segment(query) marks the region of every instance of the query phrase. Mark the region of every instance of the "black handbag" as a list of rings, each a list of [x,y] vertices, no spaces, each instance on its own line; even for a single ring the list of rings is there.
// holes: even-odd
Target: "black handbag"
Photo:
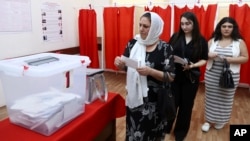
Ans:
[[[222,70],[219,82],[220,87],[225,88],[233,88],[235,87],[234,82],[232,75],[232,72],[229,67],[229,64],[226,59],[224,59],[223,64],[223,70]]]
[[[191,81],[191,83],[199,82],[200,74],[201,74],[199,70],[197,69],[188,69],[190,70],[186,70],[185,73],[186,77]]]
[[[164,120],[171,120],[175,119],[176,113],[175,99],[173,93],[172,95],[171,85],[169,84],[165,84],[164,82],[163,87],[159,88],[158,94],[157,97],[157,104],[159,112],[160,117]]]

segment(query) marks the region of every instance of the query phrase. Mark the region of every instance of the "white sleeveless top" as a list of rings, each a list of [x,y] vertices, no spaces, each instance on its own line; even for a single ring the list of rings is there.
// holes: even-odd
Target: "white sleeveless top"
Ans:
[[[240,54],[240,49],[239,44],[240,46],[240,40],[236,41],[233,41],[233,45],[232,50],[233,56],[231,57],[238,57]],[[240,71],[240,66],[241,68],[240,64],[230,64],[230,69],[231,69],[233,73],[239,73]],[[218,43],[218,39],[215,43],[213,39],[210,49],[209,47],[209,52],[214,52],[214,50],[215,50]],[[209,59],[207,62],[206,69],[210,70],[212,67],[213,63],[213,59]]]

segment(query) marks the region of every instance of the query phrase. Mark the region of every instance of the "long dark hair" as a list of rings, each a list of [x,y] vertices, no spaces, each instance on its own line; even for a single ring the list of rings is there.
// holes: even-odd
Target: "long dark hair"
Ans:
[[[221,19],[217,25],[214,32],[212,34],[211,38],[214,38],[215,41],[223,39],[222,38],[221,28],[222,24],[223,24],[227,22],[233,24],[233,30],[231,36],[232,39],[234,40],[243,39],[242,35],[240,33],[238,25],[236,21],[234,21],[236,20],[230,17],[225,17]]]
[[[198,58],[202,57],[200,56],[202,52],[202,45],[201,43],[202,35],[201,35],[199,23],[195,14],[191,12],[186,12],[184,13],[180,16],[180,20],[183,16],[184,17],[188,20],[191,20],[193,23],[192,37],[193,47],[195,48],[192,56],[194,57],[192,58]],[[185,34],[181,27],[181,23],[179,26],[179,30],[176,34],[176,35],[172,41],[171,40],[171,44],[174,44],[180,41],[177,41],[183,37],[185,37]]]

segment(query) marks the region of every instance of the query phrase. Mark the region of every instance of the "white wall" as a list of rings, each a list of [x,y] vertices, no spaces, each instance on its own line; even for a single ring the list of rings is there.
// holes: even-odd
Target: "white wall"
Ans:
[[[31,9],[32,27],[32,31],[26,32],[0,32],[0,60],[4,59],[9,58],[27,55],[37,53],[50,51],[79,46],[78,35],[78,15],[79,9],[84,8],[89,8],[90,3],[95,10],[97,14],[98,32],[98,36],[102,36],[102,11],[104,6],[109,6],[109,0],[51,0],[31,0]],[[43,2],[49,2],[56,3],[60,5],[62,10],[62,17],[63,37],[63,41],[47,42],[43,42],[42,37],[42,27],[41,18],[42,20],[41,13],[41,6]],[[5,102],[1,84],[1,79],[0,81],[0,107],[6,104]]]
[[[32,0],[31,1],[31,9],[32,27],[32,31],[22,32],[13,32],[7,33],[1,32],[0,35],[1,48],[0,59],[2,59],[20,56],[31,54],[48,51],[60,49],[63,48],[78,46],[76,30],[76,23],[75,25],[76,18],[74,9],[72,8],[73,4],[74,3],[69,3],[67,4],[62,1],[48,1],[51,2],[56,2],[61,5],[62,12],[63,30],[63,41],[50,42],[50,43],[43,42],[42,37],[41,9],[41,5],[42,1]]]
[[[79,45],[78,40],[78,12],[80,8],[89,8],[90,3],[95,10],[97,14],[98,32],[98,36],[102,36],[102,22],[102,14],[103,6],[109,6],[109,0],[70,0],[72,1],[64,0],[38,0],[40,1],[35,0],[31,0],[31,9],[32,27],[32,31],[15,33],[13,32],[7,33],[9,32],[0,32],[0,60],[2,59],[16,57],[26,55],[43,52],[61,49],[72,47],[75,47]],[[43,42],[42,37],[41,8],[42,2],[55,2],[61,5],[62,12],[63,40],[61,41],[49,42]]]

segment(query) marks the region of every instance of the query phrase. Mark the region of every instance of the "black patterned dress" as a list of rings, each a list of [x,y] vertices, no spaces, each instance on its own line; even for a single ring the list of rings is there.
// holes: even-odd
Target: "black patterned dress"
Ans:
[[[148,92],[148,97],[144,97],[144,104],[137,107],[133,108],[126,107],[126,141],[153,141],[164,140],[165,133],[164,132],[167,122],[162,120],[159,116],[157,108],[157,92],[159,88],[162,84],[162,82],[150,76],[147,76]],[[174,65],[172,56],[172,47],[164,41],[159,41],[159,42],[155,50],[151,52],[146,52],[146,56],[145,61],[146,65],[158,70],[166,71],[174,73]],[[125,50],[124,55],[125,56],[129,57],[129,54],[133,46],[133,43],[129,42]]]

